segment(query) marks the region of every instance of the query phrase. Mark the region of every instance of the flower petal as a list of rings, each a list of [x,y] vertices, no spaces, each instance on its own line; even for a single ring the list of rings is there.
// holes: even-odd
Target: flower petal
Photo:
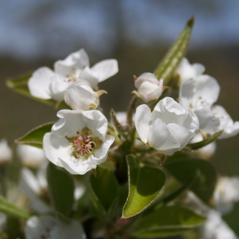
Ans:
[[[151,113],[150,108],[146,105],[141,105],[137,107],[135,115],[135,126],[139,136],[141,140],[145,143],[147,143],[148,139],[149,132],[150,128],[149,123],[151,119]]]
[[[29,90],[31,94],[35,97],[41,98],[44,99],[50,99],[51,97],[49,94],[49,86],[52,80],[52,79],[55,75],[55,74],[52,70],[47,67],[41,67],[33,73],[32,77],[29,79],[28,84]]]
[[[98,79],[99,82],[101,82],[116,74],[118,71],[118,64],[117,60],[113,59],[107,59],[109,60],[104,60],[94,65],[91,69],[93,73]]]
[[[54,67],[54,71],[59,74],[63,76],[66,76],[72,73],[72,71],[77,70],[82,70],[86,67],[89,66],[89,59],[87,54],[84,49],[80,49],[79,51],[72,53],[63,60],[58,60],[60,61],[55,62]]]

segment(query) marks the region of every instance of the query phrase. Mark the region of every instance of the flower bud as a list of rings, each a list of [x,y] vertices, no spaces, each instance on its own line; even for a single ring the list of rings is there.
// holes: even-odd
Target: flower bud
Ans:
[[[139,90],[136,92],[137,91],[132,92],[146,103],[148,103],[156,100],[162,95],[163,89],[163,80],[158,80],[156,76],[154,74],[150,73],[142,73],[135,81],[135,87]]]
[[[65,100],[66,104],[76,110],[83,110],[96,109],[99,104],[99,93],[94,91],[91,87],[89,83],[86,81],[79,81],[67,89],[67,91],[65,95]]]

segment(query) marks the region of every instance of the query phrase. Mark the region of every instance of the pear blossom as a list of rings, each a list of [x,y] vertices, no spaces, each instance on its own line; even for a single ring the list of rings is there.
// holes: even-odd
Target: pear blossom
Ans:
[[[37,168],[41,166],[47,160],[45,156],[44,152],[42,149],[38,148],[28,145],[20,145],[20,143],[17,147],[17,154],[19,157],[24,166],[32,168]]]
[[[221,139],[231,137],[239,133],[239,121],[234,122],[222,106],[214,105],[218,98],[220,91],[220,87],[215,79],[207,75],[202,75],[183,82],[180,88],[179,103],[187,109],[192,109],[197,116],[199,120],[200,126],[201,131],[211,135],[223,130],[222,134],[219,138]]]
[[[43,149],[49,161],[56,165],[65,169],[72,174],[84,174],[90,170],[96,168],[97,165],[103,163],[107,157],[108,151],[114,140],[113,136],[105,137],[108,129],[108,122],[105,116],[100,111],[94,110],[87,111],[75,110],[62,110],[57,113],[57,115],[60,119],[53,125],[51,133],[45,134],[43,140]]]
[[[163,80],[158,80],[158,79],[154,74],[150,73],[142,73],[135,81],[135,87],[139,90],[137,91],[133,91],[133,93],[134,93],[146,103],[157,100],[162,94],[163,90]]]
[[[43,215],[39,217],[35,216],[34,216],[27,220],[26,225],[25,231],[26,239],[60,239],[58,238],[65,239],[86,239],[86,236],[82,226],[80,222],[73,220],[69,222],[63,222],[61,221],[57,218],[53,216],[49,215]]]
[[[205,67],[202,65],[198,63],[190,64],[187,58],[183,58],[177,68],[175,72],[175,74],[179,75],[180,82],[182,83],[187,80],[193,78],[198,77],[196,76],[202,75],[205,70]]]
[[[29,91],[33,96],[44,99],[50,99],[52,98],[58,101],[63,100],[65,92],[69,86],[80,80],[85,80],[89,82],[92,87],[96,87],[98,83],[103,81],[112,76],[118,72],[118,65],[116,60],[112,59],[102,61],[96,64],[91,68],[89,66],[89,59],[87,54],[84,49],[79,50],[79,51],[72,53],[63,60],[58,60],[54,65],[54,71],[47,67],[42,67],[36,70],[31,77],[28,82]]]
[[[20,181],[20,185],[19,183],[20,188],[23,192],[28,198],[29,199],[31,208],[33,208],[36,212],[41,213],[45,213],[52,212],[52,208],[48,206],[46,202],[42,199],[46,193],[48,189],[47,190],[46,170],[47,164],[45,163],[37,170],[36,175],[30,170],[26,168],[21,169]]]
[[[79,81],[68,88],[65,95],[65,103],[75,110],[85,110],[94,109],[98,107],[99,103],[99,95],[103,92],[101,91],[97,92],[92,89],[90,85],[87,81]]]
[[[135,117],[135,123],[136,129],[140,138],[142,142],[158,150],[163,153],[170,155],[186,146],[191,139],[195,136],[197,132],[199,127],[199,123],[197,118],[195,114],[190,110],[185,109],[173,99],[169,97],[166,97],[160,101],[159,100],[152,113],[148,106],[144,104],[137,107]]]
[[[214,105],[212,108],[212,112],[215,117],[220,120],[220,126],[219,124],[218,131],[224,130],[223,131],[223,132],[219,137],[219,139],[223,139],[231,137],[237,135],[239,132],[239,121],[234,122],[230,116],[223,107],[218,105]]]
[[[7,141],[5,139],[1,139],[0,142],[0,164],[5,163],[10,161],[12,157],[12,151],[8,145]]]
[[[220,177],[217,183],[214,193],[213,197],[215,202],[216,209],[221,213],[223,214],[227,213],[231,211],[233,207],[233,203],[235,203],[239,201],[239,177],[235,176],[233,177]]]

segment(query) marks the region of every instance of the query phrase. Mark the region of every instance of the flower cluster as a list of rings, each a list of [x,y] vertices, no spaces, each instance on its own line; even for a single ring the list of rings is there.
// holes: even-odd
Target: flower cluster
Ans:
[[[181,234],[188,239],[237,239],[236,235],[222,219],[222,215],[232,210],[234,203],[239,201],[239,177],[226,178],[218,175],[210,160],[216,149],[216,140],[232,137],[239,133],[239,121],[234,122],[223,107],[215,104],[219,97],[220,87],[216,79],[204,73],[206,68],[200,64],[191,64],[183,55],[187,47],[193,20],[189,20],[186,27],[177,41],[153,73],[146,72],[134,78],[135,89],[127,112],[110,111],[111,120],[108,120],[104,113],[98,97],[107,91],[99,88],[98,84],[114,75],[118,72],[118,62],[114,59],[104,60],[90,67],[88,55],[83,49],[71,54],[64,59],[56,61],[53,70],[47,67],[41,67],[25,80],[28,90],[25,94],[44,103],[53,104],[58,111],[56,122],[44,124],[35,128],[17,140],[19,145],[16,151],[17,160],[12,160],[14,156],[5,140],[0,141],[0,222],[0,238],[24,238],[28,239],[88,238],[157,238]],[[17,176],[8,181],[6,172],[11,172],[16,167]],[[12,220],[17,227],[9,235]],[[10,84],[16,91],[18,86],[13,79]],[[192,229],[196,229],[191,234],[184,233]]]

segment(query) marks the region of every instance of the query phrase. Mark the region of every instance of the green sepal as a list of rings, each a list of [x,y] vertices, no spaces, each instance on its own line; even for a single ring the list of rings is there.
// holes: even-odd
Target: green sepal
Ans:
[[[206,139],[196,143],[192,143],[187,145],[187,147],[193,150],[196,150],[201,148],[215,141],[223,132],[223,131],[223,130],[216,133],[215,134],[208,137]]]
[[[70,174],[63,169],[60,168],[51,163],[49,163],[47,170],[47,179],[50,198],[53,205],[56,211],[67,217],[68,216],[70,215],[73,206],[74,200],[74,184],[73,179]]]
[[[144,165],[141,165],[133,155],[127,155],[128,173],[128,197],[125,204],[123,209],[122,218],[128,218],[134,216],[138,214],[148,207],[158,196],[161,190],[165,183],[166,178],[164,173],[159,169]]]
[[[90,181],[90,185],[92,190],[93,202],[94,203],[96,204],[96,202],[100,203],[100,205],[96,205],[99,208],[103,207],[106,212],[108,211],[111,206],[112,202],[118,197],[119,188],[118,183],[112,171],[106,169],[101,167],[97,167],[96,172],[96,174],[91,174]]]
[[[37,147],[38,148],[42,148],[42,144],[44,135],[49,132],[50,132],[52,127],[54,123],[52,122],[42,125],[39,126],[31,130],[23,136],[20,138],[16,140],[16,143],[28,145]]]
[[[185,27],[173,45],[169,50],[165,56],[156,69],[154,73],[158,79],[164,79],[164,85],[165,85],[169,84],[170,79],[174,73],[178,65],[184,56],[187,49],[188,45],[191,35],[192,29],[194,22],[194,18],[190,18],[192,19],[189,19]]]
[[[214,190],[217,180],[217,174],[215,169],[211,163],[205,160],[200,159],[191,157],[189,154],[183,153],[178,153],[173,156],[169,157],[167,161],[164,164],[165,169],[175,178],[180,182],[184,184],[185,183],[194,178],[194,179],[190,188],[201,200],[208,204],[212,203],[211,202]]]
[[[10,202],[1,196],[0,197],[0,212],[5,213],[7,215],[18,218],[28,219],[30,216],[28,212],[23,209],[18,207],[14,204]]]
[[[147,215],[142,217],[138,220],[134,229],[133,230],[133,235],[137,237],[151,238],[177,235],[194,228],[200,225],[205,221],[204,217],[189,210],[188,209],[176,206],[172,206],[168,207],[163,207]]]

